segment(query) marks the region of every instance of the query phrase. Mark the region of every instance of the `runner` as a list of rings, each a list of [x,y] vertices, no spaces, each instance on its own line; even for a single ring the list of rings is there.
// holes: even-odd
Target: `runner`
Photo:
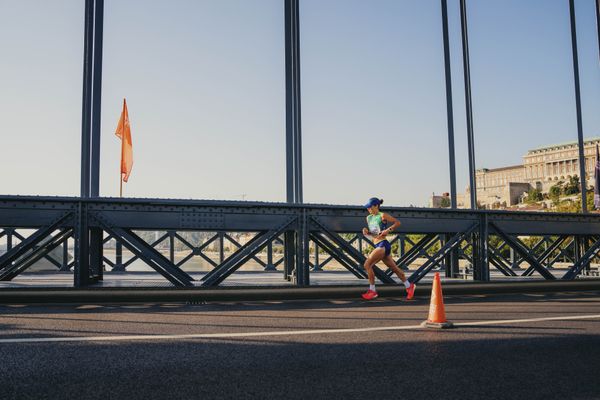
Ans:
[[[364,267],[367,272],[370,285],[369,290],[361,296],[366,300],[371,300],[378,297],[375,285],[375,279],[373,267],[377,262],[381,261],[397,275],[406,288],[407,294],[407,299],[410,300],[414,297],[415,285],[407,280],[404,273],[396,264],[391,254],[391,244],[386,238],[393,230],[400,226],[400,222],[393,217],[380,211],[380,207],[384,200],[373,197],[369,199],[365,206],[368,210],[369,214],[366,219],[367,219],[368,228],[363,228],[363,235],[372,237],[375,247],[365,262]],[[393,224],[389,227],[386,227],[389,221]]]

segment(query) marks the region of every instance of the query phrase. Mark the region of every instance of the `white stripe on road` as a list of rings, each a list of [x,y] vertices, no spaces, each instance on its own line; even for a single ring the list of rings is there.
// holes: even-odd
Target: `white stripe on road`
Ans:
[[[104,341],[166,340],[187,339],[220,339],[254,337],[286,336],[325,334],[346,333],[359,333],[385,331],[391,331],[425,329],[420,325],[410,325],[408,326],[395,326],[345,329],[330,329],[283,331],[253,332],[225,333],[199,334],[147,335],[92,336],[82,337],[55,337],[33,338],[20,338],[0,339],[0,344],[15,343],[37,343],[60,342],[81,342]],[[527,319],[497,320],[453,323],[455,327],[469,326],[511,324],[531,322],[558,321],[590,319],[600,319],[600,314],[596,315],[577,315]]]

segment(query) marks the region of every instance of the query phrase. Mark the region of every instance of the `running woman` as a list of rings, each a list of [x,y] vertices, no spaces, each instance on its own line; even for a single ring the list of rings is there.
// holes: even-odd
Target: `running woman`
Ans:
[[[385,238],[395,229],[400,226],[400,222],[390,215],[380,211],[380,207],[384,200],[373,197],[364,205],[368,210],[369,214],[366,219],[369,228],[363,228],[363,235],[372,237],[375,247],[366,260],[364,266],[367,272],[370,285],[369,290],[361,296],[366,300],[371,300],[379,297],[375,285],[375,278],[372,266],[381,261],[397,275],[405,286],[408,300],[414,298],[415,284],[407,280],[404,273],[396,264],[391,254],[391,243]],[[388,222],[393,224],[388,227]]]

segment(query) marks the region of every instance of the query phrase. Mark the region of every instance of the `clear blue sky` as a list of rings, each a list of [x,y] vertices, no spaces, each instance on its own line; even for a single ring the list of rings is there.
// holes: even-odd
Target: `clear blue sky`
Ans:
[[[181,1],[106,0],[102,134],[101,196],[118,195],[119,141],[114,135],[123,97],[127,97],[133,134],[135,166],[125,196],[285,201],[285,108],[283,18],[283,0],[241,0]],[[395,205],[426,205],[429,194],[449,191],[446,115],[440,0],[300,0],[305,202],[359,204],[374,194]],[[0,134],[3,152],[0,158],[1,194],[75,195],[79,193],[83,24],[83,0],[0,0]],[[518,164],[528,149],[543,145],[577,139],[568,10],[568,0],[469,0],[468,7],[477,168]],[[576,0],[585,137],[600,135],[600,67],[593,0]],[[459,192],[464,190],[468,180],[458,0],[449,0]]]

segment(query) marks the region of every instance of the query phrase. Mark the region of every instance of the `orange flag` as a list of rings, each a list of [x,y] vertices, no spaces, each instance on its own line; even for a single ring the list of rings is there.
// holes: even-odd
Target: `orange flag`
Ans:
[[[131,172],[133,164],[133,153],[131,133],[126,100],[124,99],[122,112],[115,134],[122,140],[121,153],[121,173],[122,181],[127,182]]]

